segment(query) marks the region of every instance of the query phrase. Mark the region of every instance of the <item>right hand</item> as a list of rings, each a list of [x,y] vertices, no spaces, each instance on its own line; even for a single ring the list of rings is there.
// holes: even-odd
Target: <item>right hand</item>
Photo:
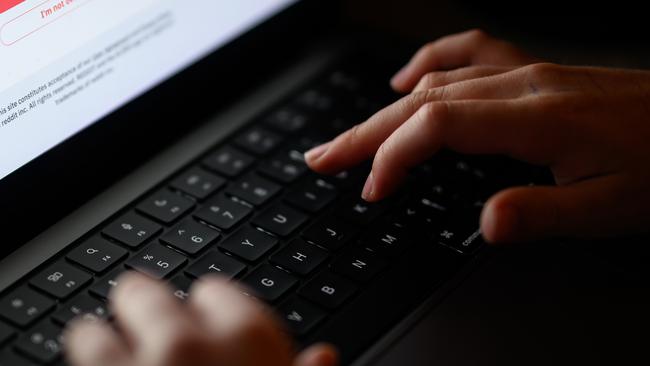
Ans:
[[[424,47],[391,82],[397,90],[413,92],[331,141],[307,152],[305,158],[310,167],[319,173],[335,173],[371,158],[375,160],[361,195],[369,202],[381,200],[395,190],[408,174],[409,169],[425,161],[441,149],[446,148],[465,154],[500,154],[530,163],[549,167],[558,186],[514,187],[498,192],[487,201],[481,214],[481,231],[487,241],[493,243],[530,241],[558,237],[597,237],[647,232],[650,222],[650,143],[650,71],[591,67],[578,67],[536,62],[509,44],[474,31],[449,37]],[[450,71],[436,70],[461,67]]]
[[[509,42],[491,37],[481,30],[472,30],[443,37],[422,47],[412,58],[391,80],[391,85],[396,91],[404,93],[421,91],[459,81],[479,78],[503,73],[518,67],[542,61],[526,54],[520,49]]]

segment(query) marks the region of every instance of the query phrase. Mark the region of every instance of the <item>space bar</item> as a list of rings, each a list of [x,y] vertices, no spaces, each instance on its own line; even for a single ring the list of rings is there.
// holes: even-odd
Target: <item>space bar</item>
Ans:
[[[449,250],[432,245],[420,245],[410,250],[388,271],[374,282],[338,314],[333,315],[331,319],[311,337],[305,341],[309,344],[322,341],[336,345],[340,353],[342,365],[348,365],[370,346],[431,295],[435,288],[459,270],[463,259]]]

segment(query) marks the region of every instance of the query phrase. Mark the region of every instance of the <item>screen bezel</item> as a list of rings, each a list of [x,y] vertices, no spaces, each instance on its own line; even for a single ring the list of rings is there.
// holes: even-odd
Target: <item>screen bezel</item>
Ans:
[[[0,258],[4,257],[70,212],[140,165],[146,160],[203,122],[211,115],[263,81],[308,45],[309,41],[333,26],[338,12],[335,0],[301,0],[147,92],[0,180],[0,226],[5,228],[0,247]],[[183,99],[198,107],[189,110],[173,107],[179,103],[178,90],[183,90]],[[219,85],[219,92],[209,95],[201,89],[206,85]]]

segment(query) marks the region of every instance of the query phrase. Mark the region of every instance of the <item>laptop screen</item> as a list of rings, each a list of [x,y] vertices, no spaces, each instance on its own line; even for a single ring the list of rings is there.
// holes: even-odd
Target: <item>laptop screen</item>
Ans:
[[[0,155],[0,180],[4,177],[63,141],[196,61],[227,43],[297,0],[196,0],[190,1],[170,0],[0,0]],[[181,104],[164,108],[192,108]],[[208,93],[211,86],[205,86]]]

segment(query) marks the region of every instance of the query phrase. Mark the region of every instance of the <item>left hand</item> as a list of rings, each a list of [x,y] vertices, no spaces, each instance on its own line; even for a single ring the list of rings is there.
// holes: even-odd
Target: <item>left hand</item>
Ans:
[[[213,366],[217,365],[240,366],[336,366],[336,352],[330,346],[316,345],[296,355],[289,339],[267,309],[262,304],[243,295],[235,286],[222,280],[210,278],[200,280],[192,289],[187,303],[181,303],[167,286],[138,274],[128,274],[111,294],[111,304],[119,332],[106,323],[78,321],[66,331],[66,354],[73,366]]]

